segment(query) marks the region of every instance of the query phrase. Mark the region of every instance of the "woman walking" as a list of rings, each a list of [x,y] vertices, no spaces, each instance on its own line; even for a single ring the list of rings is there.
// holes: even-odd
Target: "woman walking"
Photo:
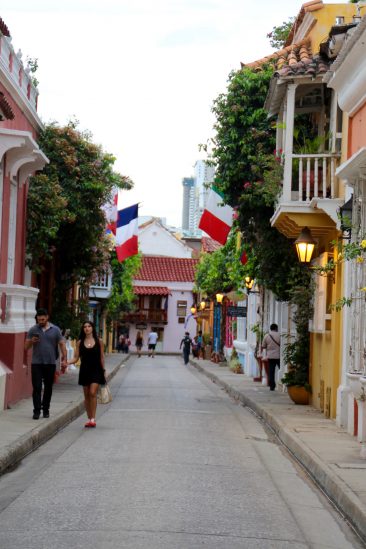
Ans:
[[[99,385],[103,385],[106,383],[105,376],[104,354],[103,347],[103,341],[98,338],[93,322],[87,320],[83,325],[77,342],[75,354],[73,359],[67,362],[68,365],[75,363],[80,359],[81,360],[78,383],[83,387],[85,403],[85,407],[88,419],[84,427],[91,428],[96,427],[96,423],[97,393]]]
[[[138,357],[141,357],[141,351],[143,344],[143,339],[142,335],[140,331],[138,331],[136,337],[135,344],[138,355]]]

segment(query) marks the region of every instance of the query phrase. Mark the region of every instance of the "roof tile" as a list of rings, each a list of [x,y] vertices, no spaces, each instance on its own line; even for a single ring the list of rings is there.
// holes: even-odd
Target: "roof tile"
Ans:
[[[193,282],[195,278],[195,268],[198,263],[198,259],[149,256],[144,256],[142,259],[142,264],[139,272],[133,277],[137,280],[183,282]]]

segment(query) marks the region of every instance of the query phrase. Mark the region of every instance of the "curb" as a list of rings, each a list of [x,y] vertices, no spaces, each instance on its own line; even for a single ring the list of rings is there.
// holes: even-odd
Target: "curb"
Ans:
[[[34,428],[30,432],[23,435],[15,442],[7,446],[0,453],[0,475],[15,467],[23,458],[43,444],[69,423],[81,415],[84,411],[84,398],[81,396],[65,409],[52,418],[44,425],[38,428]],[[121,359],[121,362],[112,369],[107,376],[107,382],[110,382],[120,369],[124,363],[128,361],[129,355],[125,359]]]
[[[290,430],[277,418],[268,412],[256,402],[242,392],[235,389],[230,385],[217,377],[214,373],[209,372],[197,363],[191,360],[190,363],[199,371],[216,384],[222,387],[232,397],[254,411],[275,434],[292,455],[305,469],[311,477],[355,529],[365,542],[366,538],[366,509],[360,500],[354,493],[325,463],[321,461],[313,451],[309,448]]]

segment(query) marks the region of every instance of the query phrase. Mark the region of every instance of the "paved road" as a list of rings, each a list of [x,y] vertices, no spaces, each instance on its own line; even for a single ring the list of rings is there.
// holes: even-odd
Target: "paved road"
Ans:
[[[83,430],[84,418],[77,419],[50,441],[23,461],[18,468],[0,479],[0,549],[90,549],[192,549],[204,547],[211,549],[359,548],[363,546],[348,527],[249,411],[231,400],[224,392],[190,367],[185,367],[181,358],[157,356],[154,360],[146,357],[132,359],[113,381],[114,400],[111,405],[99,408],[97,429]]]

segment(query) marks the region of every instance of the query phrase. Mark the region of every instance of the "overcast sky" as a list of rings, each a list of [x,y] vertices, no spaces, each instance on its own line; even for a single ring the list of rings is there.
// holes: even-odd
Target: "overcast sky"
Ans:
[[[240,62],[251,62],[273,51],[266,36],[272,28],[298,13],[303,3],[293,0],[68,0],[2,0],[0,15],[9,28],[15,50],[21,49],[24,57],[38,58],[39,66],[37,77],[40,82],[39,113],[44,122],[55,120],[62,124],[75,116],[80,122],[80,128],[90,130],[95,141],[117,157],[116,169],[135,180],[135,189],[125,194],[126,206],[141,201],[140,214],[166,217],[169,224],[181,226],[182,190],[181,179],[192,174],[195,161],[204,157],[197,146],[214,135],[212,128],[214,120],[211,110],[213,100],[226,89],[227,78],[231,70],[240,68]]]

